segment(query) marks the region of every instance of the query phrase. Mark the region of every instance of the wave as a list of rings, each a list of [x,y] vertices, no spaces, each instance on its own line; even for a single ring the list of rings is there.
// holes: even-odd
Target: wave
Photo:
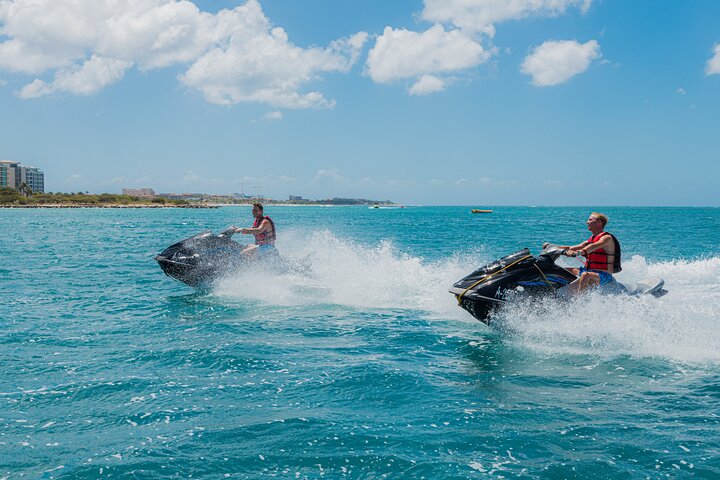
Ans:
[[[661,298],[645,297],[611,296],[594,293],[560,304],[549,299],[538,302],[518,302],[510,306],[501,314],[499,321],[512,332],[514,337],[531,347],[550,353],[577,353],[612,357],[624,355],[635,357],[655,357],[690,363],[720,363],[720,257],[691,261],[679,260],[667,262],[651,263],[637,255],[624,264],[623,272],[617,275],[619,281],[635,281],[648,277],[665,278],[668,294]]]
[[[568,302],[558,303],[552,299],[529,302],[520,301],[508,306],[499,316],[498,324],[512,333],[513,338],[532,348],[551,353],[581,353],[606,356],[622,355],[660,357],[682,361],[720,363],[720,258],[716,257],[690,261],[649,262],[640,255],[625,262],[623,272],[617,275],[619,281],[630,282],[649,277],[663,277],[666,281],[667,295],[659,299],[591,294]],[[361,309],[401,309],[421,312],[427,319],[477,322],[458,306],[454,298],[447,290],[455,282],[479,266],[494,260],[482,249],[457,253],[449,257],[431,261],[399,251],[391,241],[382,241],[373,246],[338,237],[327,231],[307,232],[286,232],[278,247],[286,258],[300,260],[309,267],[307,272],[278,274],[271,271],[255,271],[252,276],[240,275],[221,280],[212,292],[216,295],[281,306],[332,305]]]
[[[293,305],[330,304],[362,309],[412,309],[460,320],[465,315],[457,311],[456,303],[447,290],[450,285],[467,273],[468,266],[477,261],[477,252],[470,252],[430,263],[419,257],[399,252],[391,241],[382,241],[376,245],[364,245],[354,241],[339,238],[326,230],[308,234],[297,232],[284,233],[284,241],[277,246],[285,257],[307,266],[307,271],[278,274],[268,270],[254,271],[252,276],[239,275],[223,279],[213,289],[214,294],[286,306]]]

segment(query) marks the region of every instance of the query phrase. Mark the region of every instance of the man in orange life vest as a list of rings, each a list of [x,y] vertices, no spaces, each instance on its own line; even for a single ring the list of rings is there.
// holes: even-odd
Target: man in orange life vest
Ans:
[[[576,257],[580,255],[586,257],[585,267],[568,269],[580,278],[572,283],[568,287],[571,291],[578,292],[591,287],[604,286],[615,281],[612,274],[621,271],[621,252],[620,245],[615,236],[603,230],[608,221],[608,217],[602,213],[592,212],[586,223],[592,235],[589,239],[577,245],[571,246],[559,246],[566,249],[565,255]]]
[[[252,213],[255,219],[253,227],[249,228],[244,228],[232,227],[234,232],[238,232],[244,234],[251,234],[255,236],[255,244],[251,244],[243,250],[243,254],[252,256],[278,253],[274,246],[276,236],[274,223],[269,216],[264,216],[264,212],[263,205],[259,203],[253,203]]]

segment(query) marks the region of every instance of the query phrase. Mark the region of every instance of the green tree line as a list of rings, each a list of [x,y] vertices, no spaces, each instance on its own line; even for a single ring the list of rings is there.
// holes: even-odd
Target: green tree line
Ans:
[[[90,194],[81,192],[73,193],[40,193],[24,196],[18,191],[8,188],[0,188],[0,205],[49,205],[58,204],[81,205],[109,205],[113,204],[124,205],[142,204],[181,205],[186,205],[189,203],[184,200],[172,200],[160,197],[150,199],[133,196],[106,193],[100,194]]]

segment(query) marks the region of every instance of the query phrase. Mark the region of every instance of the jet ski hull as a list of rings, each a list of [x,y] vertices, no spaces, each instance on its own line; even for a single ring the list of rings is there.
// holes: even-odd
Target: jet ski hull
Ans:
[[[210,232],[203,232],[171,245],[155,257],[155,259],[165,274],[194,288],[205,288],[220,278],[240,268],[249,262],[248,257],[242,254],[245,246],[234,241],[228,236],[222,235],[214,235]]]

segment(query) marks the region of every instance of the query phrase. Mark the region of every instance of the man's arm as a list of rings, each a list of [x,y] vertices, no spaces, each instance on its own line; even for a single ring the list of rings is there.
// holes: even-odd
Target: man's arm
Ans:
[[[588,241],[585,241],[580,244],[572,246],[560,245],[557,246],[561,248],[572,251],[574,251],[582,249],[587,245],[588,245]]]
[[[258,227],[252,228],[253,227],[247,228],[243,228],[239,231],[243,234],[256,234],[263,233],[271,229],[270,222],[265,218]]]
[[[612,237],[609,235],[604,235],[599,241],[594,243],[588,244],[585,241],[586,246],[582,247],[580,253],[585,256],[594,251],[605,248],[607,252],[609,248],[612,244]]]

